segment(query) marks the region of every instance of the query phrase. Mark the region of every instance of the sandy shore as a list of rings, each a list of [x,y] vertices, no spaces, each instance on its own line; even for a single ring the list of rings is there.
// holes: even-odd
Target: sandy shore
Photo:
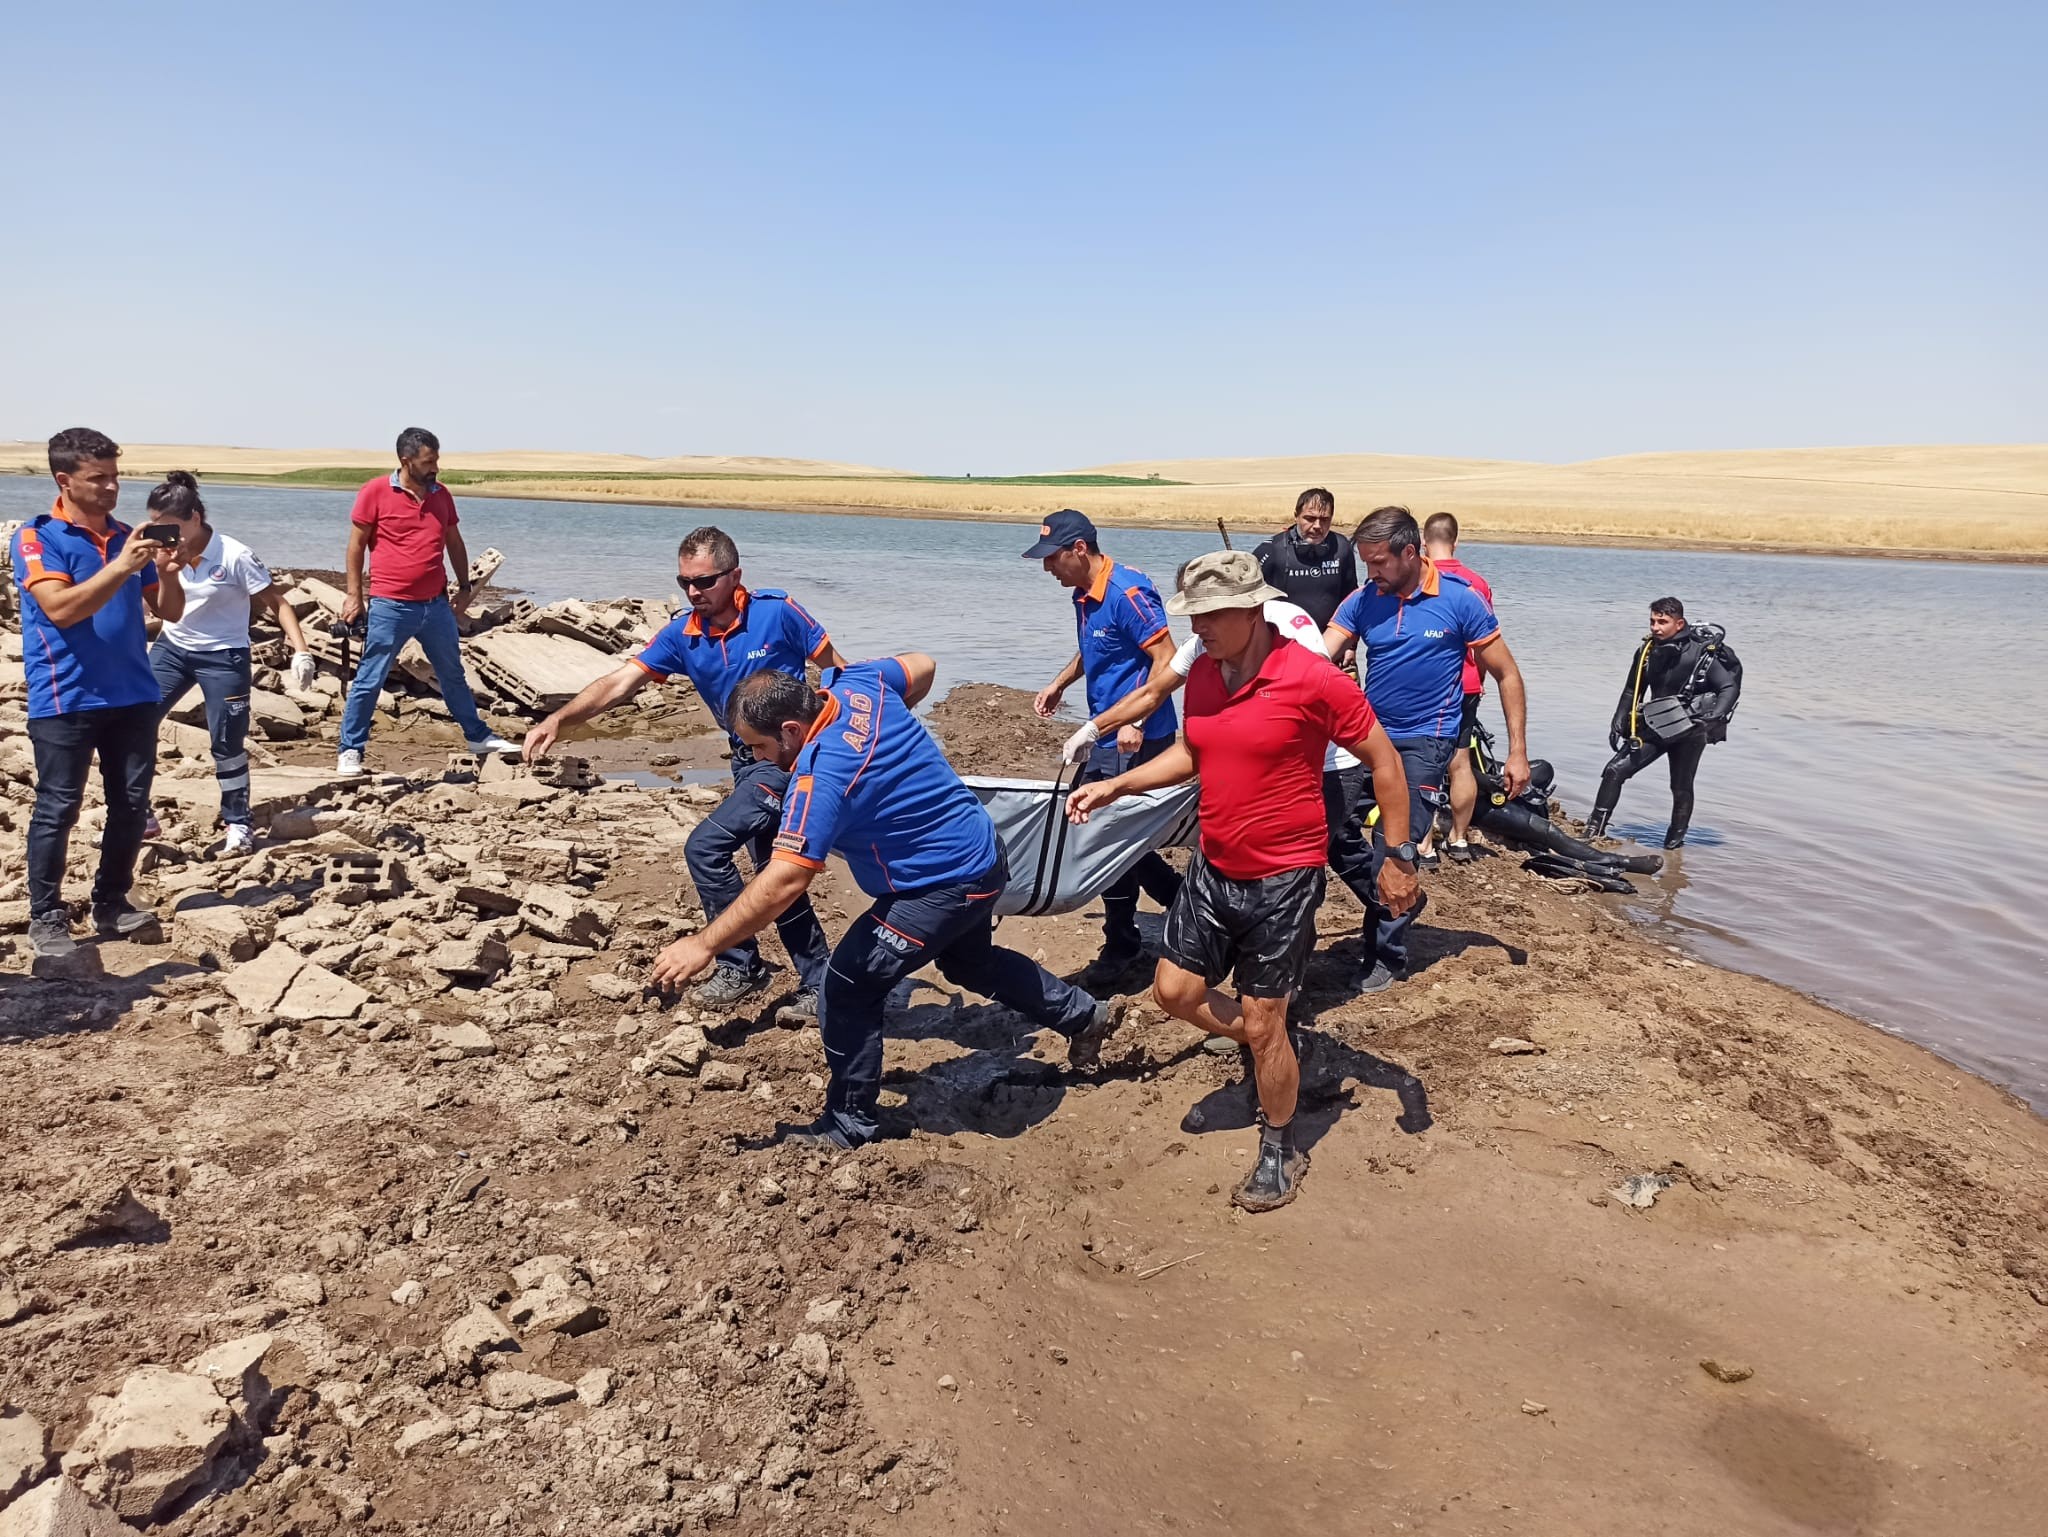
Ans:
[[[1265,459],[1133,461],[1073,471],[1076,476],[1116,477],[1117,484],[1035,484],[924,478],[864,467],[799,461],[728,458],[654,460],[541,453],[447,454],[447,470],[492,474],[490,482],[456,487],[462,495],[1030,522],[1061,506],[1078,506],[1106,527],[1210,528],[1218,518],[1249,538],[1285,524],[1299,489],[1319,483],[1337,494],[1341,524],[1386,501],[1459,515],[1468,536],[1479,540],[2023,561],[2048,560],[2048,445],[1992,445],[1648,454],[1562,465],[1384,455],[1341,455]],[[123,458],[129,472],[145,476],[179,464],[258,478],[326,467],[379,467],[386,459],[375,454],[138,445]],[[0,443],[0,465],[34,465],[38,445]]]
[[[2048,1127],[2005,1094],[1920,1050],[1771,984],[1691,962],[1635,930],[1605,898],[1564,894],[1500,856],[1431,876],[1414,980],[1370,999],[1348,989],[1358,912],[1334,894],[1303,1003],[1309,1180],[1294,1207],[1253,1220],[1225,1203],[1253,1143],[1238,1068],[1147,1008],[1112,1041],[1098,1077],[1063,1074],[1059,1042],[923,973],[894,1014],[884,1101],[899,1137],[840,1160],[759,1145],[773,1123],[814,1114],[822,1080],[816,1034],[774,1025],[769,1007],[703,1025],[722,1080],[636,1068],[675,1022],[637,987],[686,905],[677,843],[701,808],[686,790],[564,792],[519,809],[460,786],[380,781],[343,795],[337,830],[269,855],[223,899],[263,921],[314,901],[297,872],[357,838],[463,881],[485,863],[553,881],[574,870],[619,921],[592,953],[516,935],[511,985],[404,999],[413,939],[451,922],[433,894],[347,911],[307,949],[384,997],[377,1020],[276,1026],[221,999],[218,978],[163,947],[105,943],[96,984],[10,981],[0,1002],[0,1092],[8,1096],[0,1285],[30,1309],[0,1329],[0,1397],[41,1417],[61,1451],[125,1372],[263,1329],[281,1399],[270,1438],[169,1531],[522,1531],[546,1518],[605,1535],[696,1527],[797,1534],[1426,1531],[1523,1537],[2031,1535],[2048,1488],[2038,1444],[2048,1380]],[[573,1335],[529,1331],[507,1365],[448,1363],[441,1332],[475,1305],[506,1311],[509,1267],[556,1254],[603,1323]],[[985,772],[1042,760],[1061,729],[1030,717],[1019,692],[963,686],[932,714],[956,763]],[[147,1239],[44,1244],[78,1170],[114,1173],[165,1223]],[[1066,972],[1094,952],[1099,919],[1007,920],[1000,938]],[[431,774],[452,744],[447,726],[379,727],[377,766]],[[702,730],[675,740],[605,743],[612,766],[716,762]],[[555,1407],[517,1407],[513,1372],[602,1387]],[[819,887],[821,917],[836,934],[862,904],[836,865]],[[158,864],[141,895],[158,902],[202,865]],[[1633,1175],[1661,1183],[1640,1209],[1612,1193]],[[315,765],[332,747],[313,739],[280,750]]]

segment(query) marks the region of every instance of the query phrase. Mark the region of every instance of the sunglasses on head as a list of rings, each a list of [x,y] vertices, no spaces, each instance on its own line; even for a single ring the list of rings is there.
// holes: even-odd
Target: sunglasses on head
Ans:
[[[700,593],[708,591],[737,568],[728,568],[708,575],[687,578],[678,576],[677,581],[679,587],[687,591]]]

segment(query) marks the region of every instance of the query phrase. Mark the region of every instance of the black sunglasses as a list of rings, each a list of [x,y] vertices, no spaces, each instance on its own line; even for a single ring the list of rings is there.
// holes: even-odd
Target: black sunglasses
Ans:
[[[680,588],[693,592],[706,592],[738,568],[728,568],[709,575],[687,578],[678,576],[677,583]]]

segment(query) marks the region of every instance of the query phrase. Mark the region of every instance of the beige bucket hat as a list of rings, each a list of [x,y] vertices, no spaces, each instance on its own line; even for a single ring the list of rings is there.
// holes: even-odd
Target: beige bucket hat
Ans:
[[[1188,565],[1180,592],[1166,600],[1165,607],[1173,615],[1186,616],[1233,608],[1258,608],[1266,601],[1285,598],[1284,592],[1266,583],[1258,560],[1246,551],[1217,551],[1198,557]]]

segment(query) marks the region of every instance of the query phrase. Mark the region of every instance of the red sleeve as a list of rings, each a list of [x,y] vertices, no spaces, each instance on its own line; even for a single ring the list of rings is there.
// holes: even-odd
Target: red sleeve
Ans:
[[[372,480],[359,490],[352,509],[351,523],[373,531],[376,527],[375,496],[379,482]]]
[[[1376,723],[1376,717],[1358,684],[1334,665],[1314,669],[1317,703],[1321,706],[1322,722],[1331,741],[1346,746],[1360,742],[1368,736]]]
[[[454,499],[445,486],[437,487],[437,493],[442,499],[445,516],[444,527],[451,528],[460,523]]]

